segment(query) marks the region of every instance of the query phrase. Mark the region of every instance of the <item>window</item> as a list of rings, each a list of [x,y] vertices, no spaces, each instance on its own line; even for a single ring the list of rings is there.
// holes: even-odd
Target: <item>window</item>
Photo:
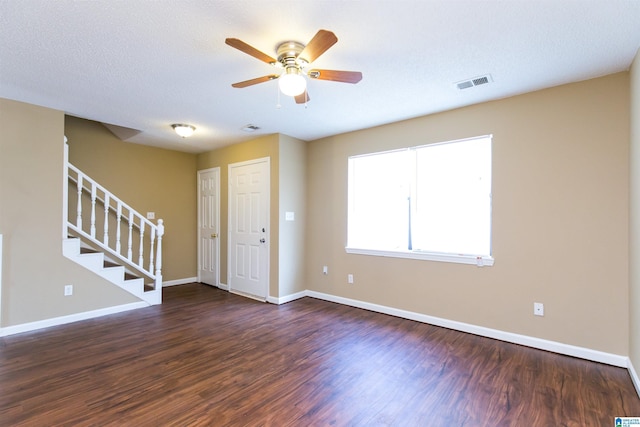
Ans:
[[[350,157],[348,163],[348,225],[347,252],[375,255],[403,257],[488,265],[492,265],[491,250],[491,135],[475,138]]]

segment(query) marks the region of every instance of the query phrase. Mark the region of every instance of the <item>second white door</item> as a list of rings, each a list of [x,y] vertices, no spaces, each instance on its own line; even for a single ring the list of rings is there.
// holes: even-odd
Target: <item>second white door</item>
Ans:
[[[270,162],[268,157],[251,161],[233,164],[229,165],[229,269],[228,278],[230,291],[259,299],[266,300],[268,295],[269,277],[269,206]]]
[[[216,168],[200,171],[198,171],[198,221],[199,225],[198,234],[198,255],[199,259],[198,266],[198,272],[199,282],[219,287],[219,182],[220,168]]]

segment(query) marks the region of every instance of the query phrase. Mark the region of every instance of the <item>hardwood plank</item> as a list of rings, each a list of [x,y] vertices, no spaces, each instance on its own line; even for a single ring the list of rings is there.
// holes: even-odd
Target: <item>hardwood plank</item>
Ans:
[[[640,402],[626,370],[305,297],[281,306],[261,303],[197,283],[165,288],[163,305],[7,337],[0,338],[0,426],[89,426],[102,425],[133,426],[159,425],[178,426],[430,426],[457,425],[480,426],[612,426],[614,416],[640,416]]]

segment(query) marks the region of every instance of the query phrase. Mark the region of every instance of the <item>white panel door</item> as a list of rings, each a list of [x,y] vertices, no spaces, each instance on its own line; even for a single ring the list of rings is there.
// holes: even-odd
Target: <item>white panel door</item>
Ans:
[[[269,217],[269,197],[270,165],[269,158],[229,165],[229,285],[230,291],[262,299],[266,299],[268,295],[269,235],[268,231]]]
[[[198,171],[198,222],[199,226],[198,235],[198,278],[199,282],[214,286],[219,286],[219,182],[220,168],[215,168],[201,171]]]

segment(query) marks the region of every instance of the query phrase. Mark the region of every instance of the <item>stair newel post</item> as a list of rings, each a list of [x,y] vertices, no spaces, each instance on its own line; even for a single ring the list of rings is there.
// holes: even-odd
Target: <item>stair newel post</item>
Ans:
[[[78,229],[82,230],[82,200],[83,180],[83,176],[78,172],[77,181],[77,208],[76,210],[77,214],[76,225]]]
[[[162,237],[164,233],[164,229],[163,220],[159,218],[157,228],[157,236],[156,259],[156,270],[155,274],[156,278],[156,290],[161,289],[162,285],[162,275],[161,271],[162,267]]]
[[[154,249],[156,232],[156,228],[152,226],[150,236],[150,252],[149,256],[150,260],[149,265],[149,272],[153,273],[154,271]]]
[[[108,236],[109,220],[108,222],[109,216],[110,202],[110,198],[109,193],[105,192],[104,211],[104,229],[103,244],[108,247],[109,241]]]
[[[90,233],[91,237],[95,239],[96,233],[96,207],[97,189],[95,183],[92,183],[91,188],[91,200]]]
[[[134,219],[133,214],[133,210],[132,212],[129,208],[128,226],[129,230],[128,237],[128,242],[127,259],[132,262],[133,255],[132,255],[133,227],[133,221]]]
[[[120,201],[118,201],[117,206],[117,212],[116,233],[116,252],[121,255],[121,225],[122,209],[122,205]]]
[[[143,218],[140,218],[140,238],[139,251],[139,255],[138,266],[143,267],[144,260],[143,255],[144,240],[145,222]]]

